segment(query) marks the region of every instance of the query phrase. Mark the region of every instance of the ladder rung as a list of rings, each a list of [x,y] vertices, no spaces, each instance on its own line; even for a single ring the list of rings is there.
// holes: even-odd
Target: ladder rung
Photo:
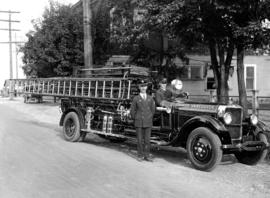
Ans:
[[[60,93],[60,79],[58,82],[57,94],[59,95]]]
[[[78,85],[78,81],[76,81],[75,84],[75,96],[77,96],[77,91]]]
[[[46,92],[48,95],[49,91],[49,85],[50,87],[49,82],[48,80],[47,85],[47,92]]]
[[[88,93],[88,97],[92,96],[91,95],[91,91],[90,93],[91,89],[91,81],[89,81]]]
[[[113,98],[113,85],[114,81],[111,81],[111,87],[110,94],[110,98]]]
[[[84,81],[82,81],[82,85],[81,96],[85,95],[84,94]]]
[[[97,94],[98,88],[98,81],[96,81],[95,93],[95,97],[99,97],[97,96],[98,92]]]
[[[105,85],[106,81],[103,81],[103,86],[102,97],[105,98]]]
[[[64,81],[63,90],[63,95],[65,95],[65,93],[66,81]]]
[[[52,94],[54,94],[55,85],[53,80],[52,89]]]
[[[122,82],[123,81],[119,81],[119,93],[118,98],[122,97],[121,96]]]
[[[69,90],[69,97],[71,95],[71,91],[72,81],[70,79]]]
[[[44,93],[44,87],[45,89],[44,85],[45,87],[45,82],[43,80],[42,87],[42,93]]]
[[[129,79],[128,84],[128,86],[127,99],[130,99],[130,93],[131,81]]]

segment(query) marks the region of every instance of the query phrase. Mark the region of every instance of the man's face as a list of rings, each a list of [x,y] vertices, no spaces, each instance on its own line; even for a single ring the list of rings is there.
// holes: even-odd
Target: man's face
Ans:
[[[166,90],[166,84],[160,83],[160,87],[162,90]]]
[[[141,93],[146,93],[147,87],[147,85],[142,85],[140,86],[139,87]]]

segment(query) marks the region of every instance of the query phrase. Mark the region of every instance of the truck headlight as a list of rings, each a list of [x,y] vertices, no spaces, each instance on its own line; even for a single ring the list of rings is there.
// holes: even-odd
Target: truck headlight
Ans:
[[[226,108],[227,107],[222,105],[218,107],[217,113],[218,117],[223,117],[225,113],[226,109]]]
[[[250,121],[252,125],[257,125],[258,121],[258,117],[254,114],[253,113],[250,117]]]
[[[231,113],[226,112],[223,116],[223,121],[224,119],[225,124],[229,125],[232,121],[232,117]]]

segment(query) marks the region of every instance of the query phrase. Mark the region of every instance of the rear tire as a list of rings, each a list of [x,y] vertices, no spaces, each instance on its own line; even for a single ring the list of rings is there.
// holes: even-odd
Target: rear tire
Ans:
[[[63,123],[63,134],[64,138],[68,141],[75,142],[79,141],[79,140],[81,136],[81,131],[80,123],[78,115],[74,112],[69,112],[65,117]]]
[[[268,151],[266,148],[265,150],[259,151],[244,151],[235,153],[235,156],[239,162],[248,165],[255,165],[260,162],[264,160],[265,159],[268,152]],[[260,132],[257,136],[257,138],[258,140],[263,142],[267,145],[269,145],[268,140],[265,134],[261,133]]]
[[[192,131],[189,136],[187,142],[187,153],[189,158],[191,162],[195,168],[204,171],[210,171],[214,169],[220,162],[223,154],[221,147],[221,142],[218,136],[211,131],[210,129],[203,127],[199,127]]]

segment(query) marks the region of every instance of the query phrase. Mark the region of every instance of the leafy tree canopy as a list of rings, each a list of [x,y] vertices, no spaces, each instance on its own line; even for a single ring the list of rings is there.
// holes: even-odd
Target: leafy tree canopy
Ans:
[[[218,96],[220,101],[224,101],[228,95],[228,88],[227,83],[229,70],[233,54],[235,49],[239,49],[239,46],[244,49],[261,47],[269,42],[269,29],[262,25],[264,21],[269,18],[269,0],[240,0],[236,1],[218,0],[140,0],[142,8],[147,10],[147,14],[145,18],[144,26],[151,31],[164,31],[173,39],[180,42],[186,49],[194,47],[199,43],[203,44],[209,47],[211,58],[212,67],[215,75]]]
[[[27,33],[28,41],[21,50],[24,54],[23,61],[25,65],[23,68],[26,75],[29,76],[45,77],[60,76],[66,76],[71,74],[73,66],[83,65],[83,29],[81,21],[82,21],[82,13],[72,11],[70,6],[65,6],[50,2],[50,6],[45,9],[42,20],[33,21],[35,31]]]

